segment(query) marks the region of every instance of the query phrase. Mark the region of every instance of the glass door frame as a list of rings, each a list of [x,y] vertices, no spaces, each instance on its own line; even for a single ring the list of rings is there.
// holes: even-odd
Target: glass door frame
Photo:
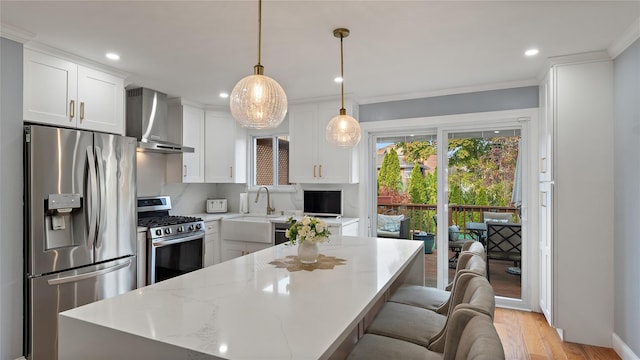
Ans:
[[[539,287],[538,280],[537,251],[536,232],[538,221],[536,212],[528,211],[537,207],[537,193],[532,190],[538,170],[534,168],[537,151],[537,108],[419,118],[389,120],[361,123],[363,138],[359,146],[360,158],[364,160],[360,163],[359,210],[361,229],[360,235],[375,236],[372,231],[375,227],[375,216],[377,212],[376,173],[376,140],[378,136],[396,133],[426,133],[436,129],[438,145],[438,167],[448,170],[448,163],[446,147],[448,133],[455,132],[486,130],[497,128],[519,128],[521,133],[522,164],[522,213],[521,217],[523,242],[522,257],[521,299],[497,297],[495,302],[498,306],[528,310],[539,310],[536,302]],[[437,215],[444,219],[448,219],[448,192],[446,171],[438,171],[438,184]],[[437,288],[444,289],[448,281],[448,252],[438,252]],[[448,236],[447,227],[441,226],[437,227],[436,248],[444,249],[448,248]]]

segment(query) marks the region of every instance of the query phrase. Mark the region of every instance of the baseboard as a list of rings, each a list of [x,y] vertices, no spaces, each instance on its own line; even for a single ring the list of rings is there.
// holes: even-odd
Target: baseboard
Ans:
[[[621,357],[622,360],[640,360],[640,359],[617,335],[614,332],[612,336],[613,344],[613,348],[617,354]]]

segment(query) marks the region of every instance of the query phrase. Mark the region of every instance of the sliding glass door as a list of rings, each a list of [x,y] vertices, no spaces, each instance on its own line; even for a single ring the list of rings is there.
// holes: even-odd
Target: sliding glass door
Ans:
[[[498,305],[527,309],[531,309],[529,298],[531,291],[530,279],[538,279],[530,275],[530,250],[527,212],[529,167],[529,117],[516,116],[506,113],[460,115],[455,123],[450,117],[385,121],[374,124],[364,123],[363,127],[367,142],[361,148],[362,158],[367,159],[361,179],[361,205],[367,212],[360,217],[369,219],[368,236],[389,236],[384,231],[396,231],[396,225],[389,225],[384,229],[387,219],[382,215],[408,217],[408,231],[403,232],[403,237],[425,242],[427,249],[425,256],[425,285],[443,288],[453,277],[460,245],[468,240],[479,241],[489,249],[488,267],[489,279],[496,293]]]

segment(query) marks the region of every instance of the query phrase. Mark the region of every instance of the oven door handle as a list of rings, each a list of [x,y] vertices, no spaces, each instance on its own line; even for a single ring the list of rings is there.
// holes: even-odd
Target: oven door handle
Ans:
[[[201,231],[196,234],[187,236],[182,236],[174,238],[168,240],[164,240],[156,241],[152,242],[152,246],[155,247],[162,247],[174,244],[190,241],[200,239],[204,239],[205,232]]]

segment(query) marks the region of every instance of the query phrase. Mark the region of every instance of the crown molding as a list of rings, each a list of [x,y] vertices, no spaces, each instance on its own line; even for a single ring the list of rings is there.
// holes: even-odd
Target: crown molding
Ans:
[[[35,38],[36,34],[27,31],[11,25],[3,23],[0,23],[0,36],[23,44],[27,42],[31,41]]]
[[[117,69],[101,63],[61,50],[37,41],[31,41],[24,44],[25,48],[44,53],[56,57],[61,58],[92,69],[108,73],[115,76],[125,79],[131,75],[127,72]]]
[[[545,69],[560,65],[568,65],[573,64],[593,62],[602,61],[606,61],[611,60],[611,58],[606,50],[601,50],[597,51],[581,53],[560,56],[550,57],[546,60],[546,65]]]
[[[614,59],[618,56],[638,39],[640,38],[640,17],[634,21],[630,27],[624,32],[622,36],[612,43],[608,49],[608,53],[611,58]]]
[[[365,98],[359,103],[362,104],[382,103],[386,102],[408,100],[441,96],[478,92],[532,86],[537,86],[539,82],[535,79],[489,84],[471,86],[438,90],[434,91],[409,93],[378,97]]]

